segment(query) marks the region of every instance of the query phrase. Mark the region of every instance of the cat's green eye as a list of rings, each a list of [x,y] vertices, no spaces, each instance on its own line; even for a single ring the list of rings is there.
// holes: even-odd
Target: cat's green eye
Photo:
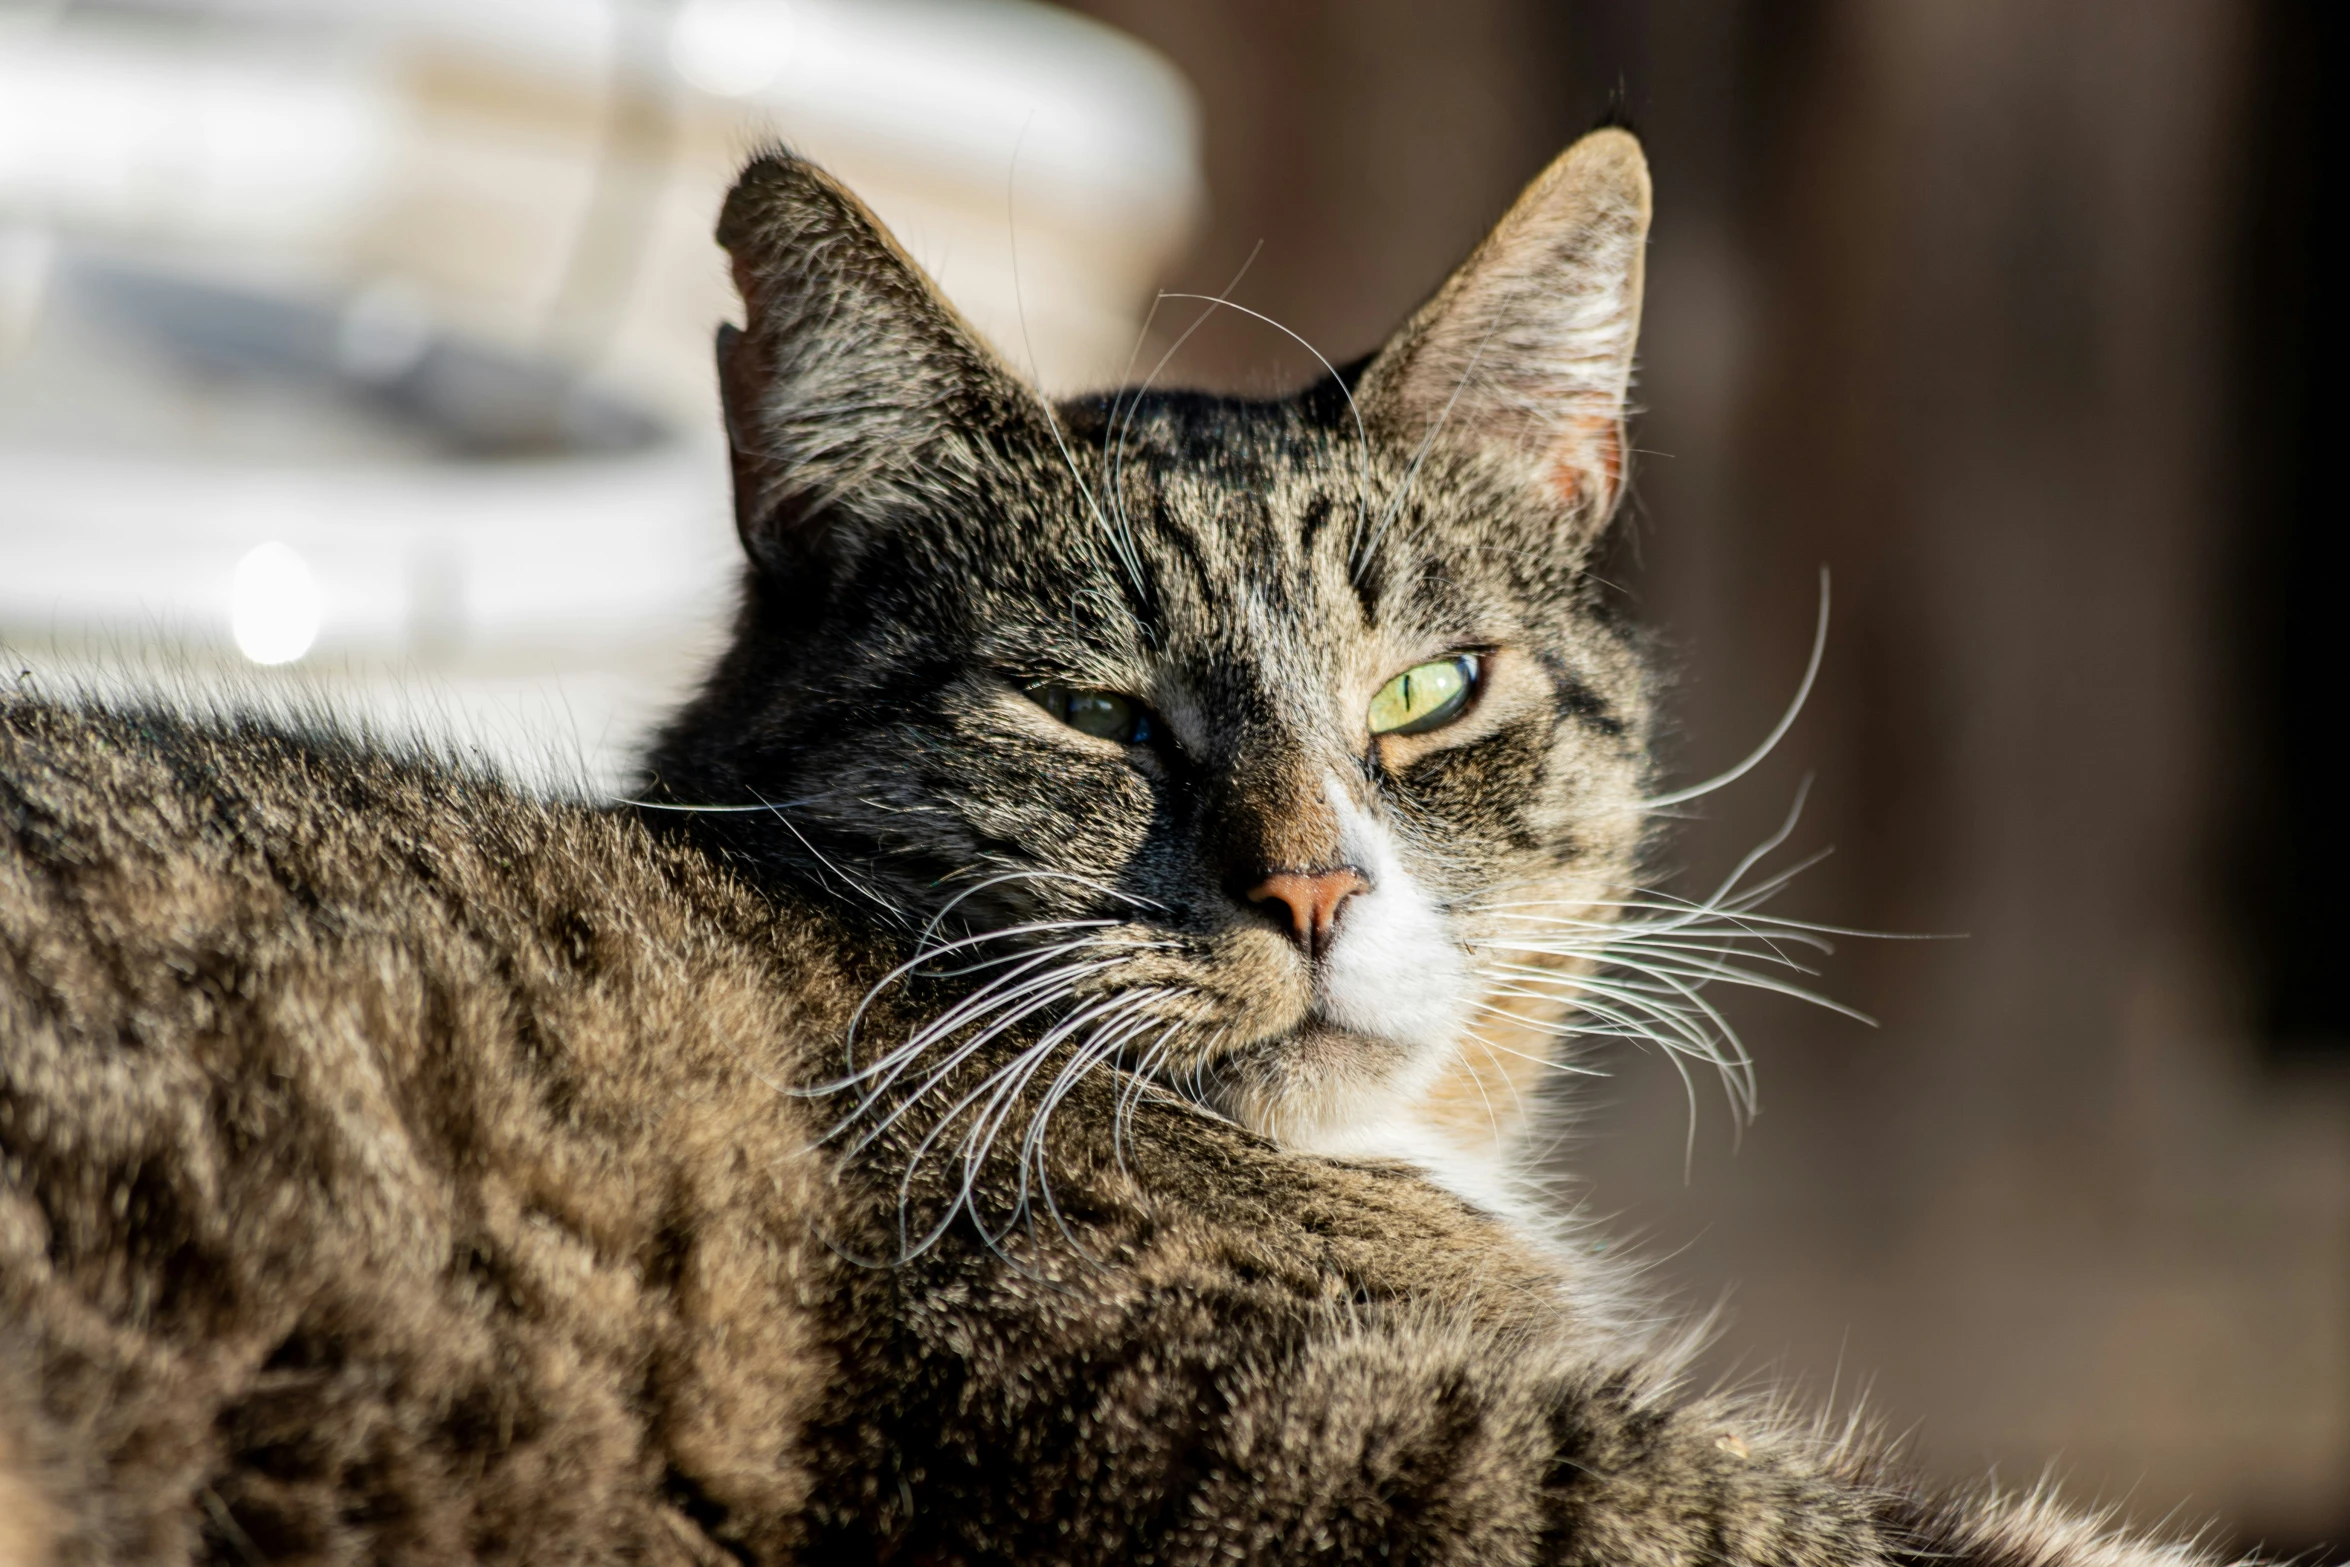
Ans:
[[[1105,691],[1073,689],[1054,682],[1028,687],[1028,695],[1054,717],[1083,733],[1125,744],[1147,743],[1152,737],[1151,719],[1146,709],[1130,698]]]
[[[1474,691],[1479,664],[1474,654],[1460,654],[1418,665],[1391,679],[1374,697],[1368,710],[1368,727],[1373,735],[1409,735],[1429,731],[1454,721],[1465,710]]]

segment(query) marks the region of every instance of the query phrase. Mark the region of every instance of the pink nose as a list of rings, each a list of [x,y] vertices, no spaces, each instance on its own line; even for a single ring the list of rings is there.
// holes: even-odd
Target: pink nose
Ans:
[[[1370,890],[1368,882],[1355,868],[1342,866],[1318,871],[1278,872],[1268,876],[1245,895],[1252,904],[1279,903],[1287,909],[1291,933],[1309,959],[1316,959],[1327,950],[1341,906],[1348,897]]]

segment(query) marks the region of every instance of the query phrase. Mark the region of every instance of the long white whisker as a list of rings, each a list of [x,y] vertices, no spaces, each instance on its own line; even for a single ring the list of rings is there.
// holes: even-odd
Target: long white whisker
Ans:
[[[1578,1033],[1600,1032],[1659,1045],[1687,1084],[1687,1071],[1678,1063],[1684,1055],[1705,1061],[1722,1075],[1735,1117],[1753,1114],[1754,1100],[1751,1063],[1720,1015],[1693,997],[1694,1008],[1622,986],[1586,987],[1572,999],[1579,1011],[1612,1025],[1604,1030],[1569,1029]],[[1534,999],[1559,1000],[1539,992],[1505,988],[1495,993]],[[1609,1002],[1593,1001],[1592,995],[1608,996]]]
[[[1812,777],[1807,774],[1800,782],[1789,811],[1778,829],[1746,854],[1717,888],[1709,903],[1719,906],[1755,866],[1786,843],[1798,825],[1812,785]],[[1764,889],[1775,890],[1825,855],[1825,851],[1820,855],[1792,867],[1764,885]]]
[[[1743,988],[1762,990],[1800,1000],[1873,1027],[1876,1021],[1861,1011],[1801,986],[1726,964],[1694,964],[1674,970],[1627,962],[1621,966],[1634,972],[1663,974],[1671,972],[1698,983],[1716,982]]]
[[[984,1234],[988,1228],[977,1207],[976,1194],[988,1158],[1021,1093],[1061,1045],[1085,1025],[1124,1010],[1129,998],[1122,995],[1098,999],[1055,1024],[1032,1046],[1020,1054],[1013,1069],[998,1072],[989,1080],[996,1085],[979,1111],[958,1150],[964,1173],[958,1201],[970,1211]],[[1018,1173],[1013,1202],[1001,1235],[1007,1237],[1028,1212],[1027,1146],[1024,1141],[1016,1166]]]
[[[1017,882],[1040,881],[1068,883],[1139,908],[1161,908],[1157,902],[1069,872],[1037,868],[1003,871],[983,881],[961,890],[941,907],[924,928],[922,939],[926,939],[935,932],[953,910],[969,899],[995,887]]]
[[[1110,492],[1113,504],[1123,509],[1123,476],[1127,439],[1142,402],[1172,359],[1212,315],[1215,304],[1226,303],[1262,251],[1264,241],[1260,239],[1210,306],[1202,311],[1165,351],[1138,387],[1115,394],[1105,426],[1109,433]],[[1174,296],[1162,291],[1154,297],[1149,316],[1154,319],[1160,304]],[[1125,428],[1118,427],[1119,401],[1126,400]],[[1128,375],[1142,344],[1139,335],[1134,352],[1129,355]]]
[[[971,1191],[968,1178],[919,1243],[909,1241],[906,1219],[912,1203],[912,1183],[930,1149],[967,1107],[996,1087],[1000,1080],[1049,1047],[1041,1043],[1025,1048],[1009,1062],[997,1068],[954,1105],[942,1114],[908,1156],[899,1184],[899,1235],[901,1256],[917,1256],[934,1244],[965,1208]],[[999,1250],[996,1239],[980,1224],[982,1239],[993,1250]]]
[[[622,797],[613,803],[639,809],[695,814],[758,813],[785,810],[816,803],[824,796],[813,796],[797,800],[743,804],[717,804],[664,802]]]
[[[1668,904],[1640,901],[1609,903],[1561,900],[1558,907],[1619,908],[1656,913],[1657,918],[1599,919],[1536,915],[1488,908],[1477,912],[1495,912],[1512,923],[1550,927],[1572,933],[1555,937],[1562,951],[1593,952],[1620,942],[1635,943],[1659,935],[1689,934],[1734,941],[1793,942],[1824,952],[1834,951],[1830,937],[1882,940],[1952,940],[1946,935],[1890,932],[1832,925],[1755,912],[1740,901],[1730,905],[1708,907],[1692,903]]]
[[[852,1153],[868,1146],[977,1050],[1023,1020],[1071,995],[1074,982],[1118,965],[1116,959],[1054,969],[993,1000],[987,1008],[971,1012],[950,1029],[927,1028],[921,1036],[925,1047],[949,1038],[965,1024],[976,1022],[990,1011],[1004,1010],[1004,1015],[995,1019],[950,1053],[912,1093],[852,1146]],[[830,1135],[836,1135],[880,1102],[921,1051],[902,1046],[892,1054],[892,1068],[842,1120]]]
[[[1786,953],[1780,943],[1806,947],[1824,953],[1834,951],[1831,944],[1816,935],[1689,926],[1627,932],[1620,940],[1608,941],[1593,934],[1502,936],[1475,938],[1469,944],[1471,948],[1603,961],[1613,952],[1634,951],[1674,954],[1708,954],[1725,959],[1738,958],[1773,963],[1807,973],[1813,971]]]
[[[1484,1087],[1481,1076],[1463,1060],[1463,1068],[1468,1070],[1471,1082],[1476,1087],[1488,1118],[1490,1129],[1497,1143],[1502,1138],[1502,1129],[1490,1098]],[[1462,1038],[1483,1048],[1489,1059],[1507,1082],[1507,1072],[1502,1068],[1491,1047],[1475,1034],[1464,1030]],[[1516,1108],[1521,1115],[1524,1108],[1521,1099]],[[1514,1082],[1511,1086],[1513,1098],[1517,1097]]]
[[[964,978],[1020,962],[1036,949],[1018,949],[1013,952],[995,955],[951,968],[924,968],[919,977],[928,980]],[[1112,941],[1097,936],[1088,938],[1081,944],[1122,953],[1135,953],[1174,948],[1177,943],[1162,941]]]
[[[1125,1163],[1124,1140],[1131,1125],[1132,1114],[1144,1095],[1155,1086],[1155,1076],[1180,1026],[1180,1022],[1171,1022],[1145,1051],[1136,1066],[1128,1071],[1129,1082],[1121,1096],[1113,1116],[1113,1156],[1121,1172],[1131,1174]]]
[[[949,1017],[932,1021],[842,1086],[863,1082],[869,1085],[860,1100],[840,1117],[826,1137],[838,1136],[887,1097],[914,1063],[965,1027],[1005,1009],[1017,1007],[1042,994],[1047,1005],[1089,974],[1116,966],[1116,959],[1084,964],[1066,964],[1026,978],[1016,985],[970,998]],[[950,1054],[948,1059],[899,1109],[901,1114],[980,1045],[1002,1031],[992,1027]]]
[[[1149,1024],[1147,1009],[1165,993],[1153,988],[1121,996],[1122,1007],[1096,1016],[1094,1035],[1074,1053],[1053,1081],[1032,1117],[1020,1149],[1024,1172],[1028,1160],[1037,1157],[1045,1123],[1066,1093],[1070,1091],[1088,1068],[1122,1046],[1125,1040]]]
[[[1052,1083],[1062,1083],[1102,1035],[1102,1031],[1141,1006],[1149,1006],[1149,991],[1128,991],[1120,996],[1108,996],[1058,1022],[1043,1038],[1045,1045],[1059,1045],[1088,1024],[1096,1024],[1091,1035],[1071,1053]],[[1027,1162],[1034,1152],[1037,1111],[1030,1111],[1027,1131],[1020,1139],[1020,1183],[1017,1191],[1023,1204],[1027,1199]],[[990,1145],[1012,1111],[1008,1103],[987,1130],[987,1141]]]
[[[1478,1042],[1489,1051],[1511,1056],[1565,1075],[1597,1078],[1607,1076],[1604,1071],[1491,1043],[1478,1036]],[[1474,1009],[1522,1025],[1530,1023],[1522,1015],[1489,1002],[1472,1003]]]
[[[854,1011],[844,1032],[844,1045],[850,1067],[854,1068],[855,1043],[864,1018],[882,993],[893,983],[945,954],[1009,936],[1049,928],[1043,924],[1002,931],[993,931],[963,938],[927,952],[920,952],[891,970],[871,986]],[[854,1075],[839,1083],[814,1087],[803,1092],[811,1096],[835,1091],[858,1078]],[[1097,922],[1070,922],[1057,928],[1081,927],[1090,923],[1106,927],[1116,923],[1105,920]],[[1076,944],[1047,949],[1046,955],[1069,949]],[[1034,954],[1022,954],[1023,962]]]
[[[1039,391],[1035,402],[1043,414],[1067,472],[1086,503],[1139,596],[1145,591],[1139,555],[1122,522],[1115,527],[1104,511],[1098,492],[1080,473],[1049,398]],[[1007,176],[1007,223],[1012,282],[1023,345],[1028,351],[1031,383],[1039,379],[1025,311],[1024,292],[1021,285],[1015,197],[1015,184],[1019,149],[1027,131],[1024,123],[1020,138],[1016,139]]]
[[[1819,603],[1814,640],[1807,666],[1792,703],[1759,747],[1734,767],[1699,784],[1631,803],[1629,810],[1654,810],[1685,803],[1713,792],[1741,778],[1769,756],[1798,719],[1813,688],[1823,660],[1830,619],[1830,575],[1824,565],[1819,572]]]
[[[1062,1021],[993,1072],[940,1117],[910,1156],[900,1183],[901,1249],[907,1245],[904,1218],[911,1200],[911,1184],[923,1158],[949,1127],[984,1096],[985,1100],[957,1149],[964,1174],[955,1196],[929,1234],[908,1254],[917,1254],[935,1241],[958,1212],[969,1212],[985,1244],[997,1251],[1026,1211],[1025,1172],[1023,1168],[1020,1192],[1002,1232],[991,1231],[977,1205],[977,1188],[989,1152],[1011,1103],[1059,1044],[1090,1019],[1123,1003],[1123,997],[1102,998]]]
[[[1438,417],[1434,419],[1367,541],[1358,536],[1352,551],[1351,569],[1358,576],[1376,552],[1388,528],[1409,495],[1423,464],[1449,420],[1458,401],[1468,385],[1494,332],[1499,330],[1501,322],[1497,319],[1480,341]]]
[[[1134,1005],[1099,1022],[1091,1039],[1074,1051],[1032,1115],[1019,1151],[1018,1203],[1026,1207],[1030,1169],[1035,1170],[1036,1188],[1059,1231],[1075,1245],[1076,1239],[1052,1194],[1045,1141],[1051,1117],[1067,1094],[1090,1072],[1122,1050],[1126,1041],[1149,1023],[1148,1006],[1164,994],[1155,990],[1134,993]]]
[[[881,909],[895,922],[901,925],[908,923],[904,912],[897,903],[840,867],[815,846],[792,820],[781,805],[761,798],[760,802],[822,866],[837,876],[853,890]]]
[[[1031,1071],[1056,1042],[1049,1034],[1045,1039],[1024,1048],[1008,1062],[996,1068],[937,1117],[906,1157],[899,1185],[901,1248],[904,1244],[904,1217],[912,1201],[912,1184],[922,1164],[936,1144],[973,1104],[992,1093],[1000,1098],[1003,1083],[1027,1063]],[[966,1204],[972,1187],[968,1169],[961,1189],[940,1220],[941,1227],[922,1243],[925,1248]],[[935,1077],[889,1119],[893,1120],[928,1093],[939,1078]],[[967,1057],[973,1046],[957,1053],[959,1057]],[[919,1247],[907,1255],[919,1254]]]
[[[1733,1074],[1751,1068],[1727,1020],[1690,986],[1668,982],[1669,992],[1625,982],[1586,977],[1574,981],[1573,990],[1578,997],[1597,995],[1663,1022],[1685,1041],[1691,1053]],[[1547,971],[1537,971],[1536,975],[1518,974],[1515,979],[1548,978]]]

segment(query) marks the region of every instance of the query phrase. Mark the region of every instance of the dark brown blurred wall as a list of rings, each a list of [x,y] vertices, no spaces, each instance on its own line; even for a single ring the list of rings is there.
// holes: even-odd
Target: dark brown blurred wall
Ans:
[[[1568,1160],[1690,1299],[1730,1298],[1722,1368],[1772,1367],[1844,1407],[1857,1386],[1935,1470],[2034,1481],[2051,1462],[2074,1492],[2292,1547],[2350,1538],[2350,1080],[2322,1059],[2283,1061],[2263,1048],[2226,880],[2247,798],[2244,669],[2231,638],[2244,518],[2233,462],[2231,325],[2256,8],[2223,0],[1827,0],[1781,4],[1092,0],[1082,8],[1155,42],[1199,85],[1206,116],[1213,224],[1176,287],[1215,293],[1262,242],[1235,294],[1340,361],[1371,348],[1613,91],[1652,147],[1659,187],[1635,513],[1618,563],[1677,673],[1675,763],[1692,778],[1729,761],[1767,728],[1800,673],[1821,564],[1835,573],[1835,631],[1820,691],[1779,757],[1704,807],[1670,851],[1691,872],[1719,869],[1772,828],[1806,771],[1818,778],[1797,846],[1837,849],[1787,900],[1811,918],[1964,940],[1844,944],[1821,984],[1882,1021],[1875,1032],[1759,998],[1735,1010],[1760,1063],[1765,1111],[1737,1148],[1719,1102],[1700,1102],[1692,1162],[1680,1080],[1655,1060],[1625,1055]],[[1272,331],[1229,318],[1202,329],[1169,371],[1177,381],[1266,390],[1310,374],[1313,358]]]

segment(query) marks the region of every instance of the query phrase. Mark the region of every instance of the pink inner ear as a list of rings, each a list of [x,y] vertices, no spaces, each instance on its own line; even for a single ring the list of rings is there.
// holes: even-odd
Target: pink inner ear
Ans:
[[[1604,512],[1612,502],[1621,484],[1623,465],[1622,422],[1611,415],[1593,414],[1574,417],[1566,422],[1552,462],[1552,486],[1562,502],[1570,508],[1587,503],[1594,512]]]

